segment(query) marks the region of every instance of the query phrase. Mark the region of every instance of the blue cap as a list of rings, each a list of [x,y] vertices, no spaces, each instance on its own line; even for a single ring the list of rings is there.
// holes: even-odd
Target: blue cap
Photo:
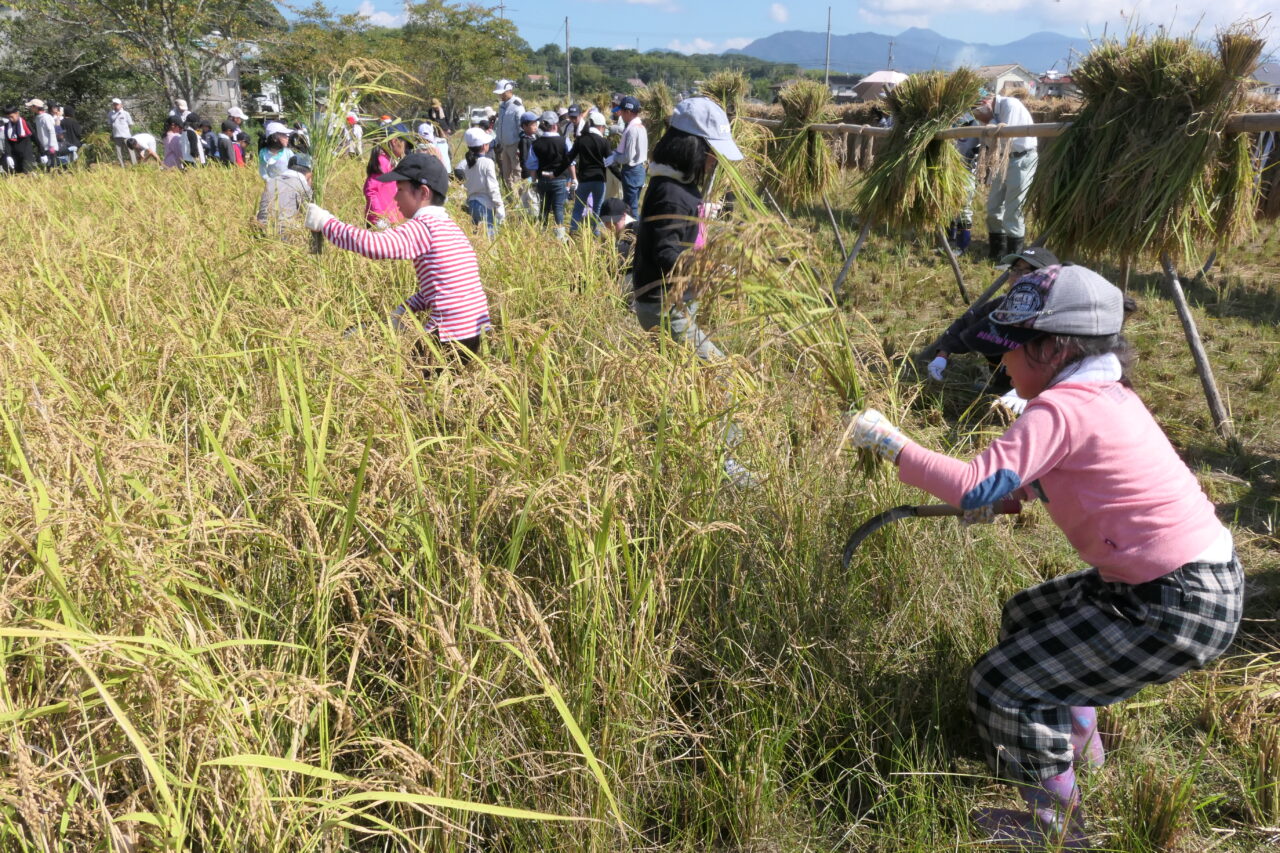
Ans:
[[[572,117],[576,117],[580,116],[580,107],[576,104],[574,104],[569,107],[567,111],[567,115]]]
[[[532,111],[525,111],[521,116],[520,120],[521,124],[539,121],[539,115]]]
[[[744,159],[742,153],[732,138],[729,120],[723,109],[711,99],[704,97],[694,97],[683,100],[676,106],[669,123],[671,128],[703,137],[718,155],[732,161],[738,161]]]
[[[636,112],[640,112],[642,108],[638,99],[633,96],[625,96],[619,103],[619,109],[622,110]]]

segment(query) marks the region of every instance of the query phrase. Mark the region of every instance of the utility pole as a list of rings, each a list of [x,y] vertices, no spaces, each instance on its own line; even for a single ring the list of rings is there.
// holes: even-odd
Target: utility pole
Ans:
[[[826,48],[824,78],[824,84],[829,88],[831,34],[831,7],[828,5],[828,15],[826,37]]]
[[[887,70],[893,70],[893,64],[894,60],[893,56],[894,40],[890,39],[888,46],[888,65]]]
[[[572,103],[571,72],[571,61],[570,30],[569,17],[566,15],[565,22],[566,87],[566,103]]]

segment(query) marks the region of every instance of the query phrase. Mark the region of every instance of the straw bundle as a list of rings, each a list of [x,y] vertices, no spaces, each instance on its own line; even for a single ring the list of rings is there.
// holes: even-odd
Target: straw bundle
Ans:
[[[1244,104],[1248,81],[1265,43],[1252,33],[1236,29],[1218,35],[1216,56],[1185,38],[1131,36],[1126,42],[1106,41],[1088,55],[1074,75],[1086,100],[1078,119],[1051,145],[1041,163],[1030,193],[1031,209],[1043,224],[1043,235],[1055,248],[1089,255],[1198,257],[1209,249],[1239,241],[1251,230],[1257,184],[1245,134],[1225,134],[1227,118]]]
[[[742,71],[727,69],[712,74],[706,81],[703,87],[704,93],[721,105],[730,119],[735,118],[750,88],[749,80]]]
[[[830,142],[819,132],[810,129],[811,124],[822,123],[830,118],[829,91],[825,84],[810,80],[800,80],[782,89],[778,97],[784,112],[783,123],[775,132],[772,148],[774,153],[770,183],[780,198],[792,204],[809,202],[821,196],[833,182],[838,171]]]
[[[876,161],[859,188],[856,202],[864,219],[898,228],[932,232],[941,227],[963,207],[968,193],[969,172],[961,156],[951,141],[936,138],[937,133],[952,126],[957,118],[972,108],[979,95],[981,81],[972,70],[962,68],[950,74],[935,71],[910,76],[885,97],[885,102],[893,118],[893,130],[877,154]]]
[[[651,145],[655,144],[666,130],[675,105],[672,92],[665,82],[658,80],[636,90],[636,97],[640,100],[644,113],[644,122],[649,135]]]

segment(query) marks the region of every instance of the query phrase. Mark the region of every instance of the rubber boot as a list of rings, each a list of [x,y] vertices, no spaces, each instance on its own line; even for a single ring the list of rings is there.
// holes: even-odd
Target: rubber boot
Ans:
[[[1097,728],[1097,714],[1095,708],[1072,706],[1071,711],[1072,727],[1070,739],[1077,766],[1083,765],[1095,769],[1102,768],[1105,758],[1105,752]]]
[[[1006,244],[1005,255],[1016,254],[1021,252],[1024,247],[1024,239],[1021,237],[1015,237],[1009,236],[1006,240]]]
[[[1063,773],[1043,780],[1037,785],[1018,785],[1018,792],[1031,811],[1036,825],[1048,835],[1061,837],[1066,833],[1076,815],[1080,801],[1079,790],[1076,784],[1074,768]]]
[[[988,238],[989,246],[989,254],[988,259],[994,264],[999,264],[1004,256],[1007,254],[1005,250],[1006,244],[1006,235],[1002,233],[990,233]]]
[[[971,229],[965,228],[957,229],[957,236],[955,241],[955,245],[957,250],[957,254],[963,255],[967,250],[971,244],[972,234]]]

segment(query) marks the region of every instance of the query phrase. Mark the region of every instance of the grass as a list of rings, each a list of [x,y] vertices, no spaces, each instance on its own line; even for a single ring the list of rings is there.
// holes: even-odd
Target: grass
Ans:
[[[612,282],[608,249],[585,240],[561,246],[516,218],[495,243],[476,238],[496,325],[481,364],[423,377],[409,340],[381,330],[343,339],[351,322],[375,319],[412,289],[411,269],[250,236],[259,180],[247,169],[178,174],[98,168],[79,175],[0,181],[0,243],[14,262],[0,290],[3,574],[0,602],[0,850],[946,850],[972,845],[971,808],[1013,801],[981,768],[962,697],[967,665],[991,643],[1004,597],[1077,561],[1042,512],[967,533],[950,522],[907,521],[872,538],[846,571],[838,559],[845,534],[868,513],[921,496],[835,452],[850,400],[875,403],[930,445],[968,454],[1001,425],[967,387],[977,368],[958,361],[944,386],[920,384],[906,355],[960,309],[930,248],[874,236],[849,287],[855,309],[836,315],[818,296],[837,259],[801,214],[791,235],[752,221],[736,236],[740,273],[708,263],[700,274],[735,286],[706,289],[705,324],[732,359],[703,366],[684,348],[641,335]],[[1277,300],[1276,231],[1265,230],[1189,291],[1245,448],[1228,457],[1212,433],[1175,319],[1153,272],[1136,277],[1139,388],[1235,526],[1250,578],[1249,617],[1231,659],[1104,714],[1113,760],[1089,781],[1089,808],[1101,849],[1138,851],[1153,839],[1131,830],[1137,793],[1159,804],[1182,849],[1254,850],[1274,842],[1274,671],[1280,593],[1276,493],[1280,422],[1274,389]],[[730,408],[747,436],[735,455],[767,479],[754,491],[738,492],[721,475],[720,421]],[[343,161],[330,177],[328,205],[348,222],[361,216],[360,163]],[[1158,773],[1190,779],[1190,788],[1160,789]]]

